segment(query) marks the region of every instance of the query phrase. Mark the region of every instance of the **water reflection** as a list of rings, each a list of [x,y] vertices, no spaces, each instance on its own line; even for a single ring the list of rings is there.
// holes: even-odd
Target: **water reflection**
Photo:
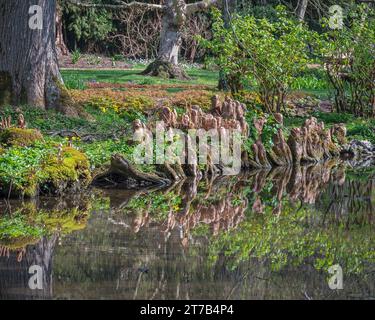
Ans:
[[[0,298],[19,298],[23,299],[44,298],[65,299],[78,298],[151,299],[242,299],[281,298],[304,299],[345,298],[371,298],[375,297],[374,280],[375,240],[373,234],[373,218],[375,202],[375,171],[368,169],[359,171],[347,169],[343,163],[328,162],[320,165],[249,172],[240,177],[223,177],[211,180],[187,180],[168,189],[143,192],[112,190],[94,190],[90,196],[61,200],[41,199],[36,204],[0,203],[1,212],[8,212],[0,220],[10,214],[28,213],[27,225],[45,226],[42,239],[24,236],[16,239],[4,239],[4,230],[0,230],[2,236],[0,254]],[[344,291],[330,291],[327,282],[327,268],[335,263],[342,265],[345,275]],[[44,275],[42,292],[27,289],[28,267],[35,263],[43,265]]]

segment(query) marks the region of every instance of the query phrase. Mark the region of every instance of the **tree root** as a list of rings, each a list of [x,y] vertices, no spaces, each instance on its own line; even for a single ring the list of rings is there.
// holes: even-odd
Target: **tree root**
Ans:
[[[104,173],[96,176],[93,181],[93,186],[108,187],[123,187],[127,189],[135,189],[153,187],[163,187],[167,186],[171,184],[171,180],[152,174],[142,172],[137,169],[126,160],[125,158],[118,154],[112,156],[111,163],[109,169]]]
[[[181,67],[172,63],[160,60],[156,60],[150,64],[141,74],[143,75],[152,76],[170,79],[189,80],[190,78]]]

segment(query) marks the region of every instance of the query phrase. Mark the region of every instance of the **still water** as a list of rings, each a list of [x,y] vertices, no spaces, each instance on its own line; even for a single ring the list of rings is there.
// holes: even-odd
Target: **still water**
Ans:
[[[314,166],[249,172],[238,177],[224,177],[213,180],[187,180],[166,190],[131,191],[111,190],[92,190],[83,195],[70,196],[65,199],[39,199],[32,202],[0,201],[1,222],[0,239],[0,299],[315,299],[375,299],[375,168],[353,169],[342,163],[329,162]],[[343,272],[343,290],[332,290],[329,285],[331,274],[327,271],[334,265],[339,265]],[[31,290],[29,286],[29,267],[40,266],[42,289]]]

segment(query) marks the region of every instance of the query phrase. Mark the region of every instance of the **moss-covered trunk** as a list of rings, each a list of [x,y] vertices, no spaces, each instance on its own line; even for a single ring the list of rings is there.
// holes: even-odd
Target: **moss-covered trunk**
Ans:
[[[55,24],[56,0],[0,0],[0,104],[10,103],[14,105],[23,103],[43,108],[60,108],[62,88],[62,79],[58,67],[55,44]],[[34,6],[40,6],[40,12],[33,10]],[[37,23],[42,20],[41,29]]]

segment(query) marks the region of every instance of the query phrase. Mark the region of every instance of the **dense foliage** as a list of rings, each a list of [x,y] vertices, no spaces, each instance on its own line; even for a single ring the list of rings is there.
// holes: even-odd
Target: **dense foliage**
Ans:
[[[271,112],[280,112],[285,103],[285,98],[295,79],[299,74],[307,69],[308,63],[313,61],[309,56],[308,46],[314,39],[315,33],[307,29],[305,25],[289,18],[285,8],[277,7],[277,20],[273,22],[265,18],[258,19],[253,16],[234,16],[231,29],[226,28],[223,20],[219,11],[214,11],[213,37],[212,41],[203,41],[204,45],[210,49],[213,55],[213,60],[226,74],[232,93],[238,92],[246,86],[253,86],[260,96],[266,111]]]
[[[359,116],[370,116],[375,115],[375,18],[375,11],[363,6],[359,6],[349,13],[346,23],[342,28],[335,30],[330,30],[325,34],[326,40],[322,49],[326,62],[326,67],[329,81],[334,90],[336,108],[338,112],[349,112]]]

